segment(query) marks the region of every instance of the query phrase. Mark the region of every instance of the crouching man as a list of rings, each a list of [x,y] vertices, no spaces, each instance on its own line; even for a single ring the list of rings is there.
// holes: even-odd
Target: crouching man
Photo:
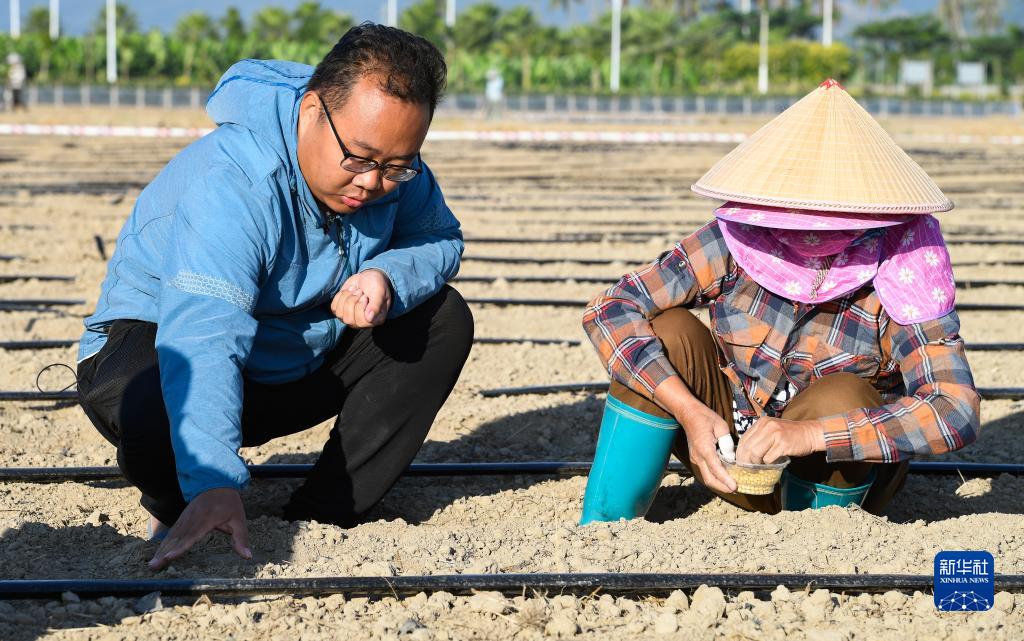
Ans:
[[[426,40],[392,28],[365,23],[347,32],[316,68],[291,62],[246,60],[226,71],[206,106],[218,129],[177,154],[142,193],[121,232],[94,313],[85,323],[78,364],[81,404],[94,425],[115,447],[122,474],[142,492],[141,504],[151,516],[150,537],[163,540],[149,566],[161,569],[215,529],[229,534],[236,553],[252,557],[241,493],[250,477],[239,451],[338,417],[311,474],[283,508],[285,518],[352,525],[387,492],[415,456],[460,373],[472,343],[473,321],[464,299],[444,283],[458,272],[463,245],[460,227],[419,152],[444,86],[447,68],[439,51]]]

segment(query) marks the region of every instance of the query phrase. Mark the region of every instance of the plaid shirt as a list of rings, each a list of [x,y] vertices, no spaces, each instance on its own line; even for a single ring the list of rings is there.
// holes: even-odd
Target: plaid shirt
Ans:
[[[958,449],[974,441],[978,430],[980,402],[959,333],[959,319],[955,312],[931,321],[902,326],[889,318],[870,284],[840,299],[812,305],[797,303],[766,290],[751,279],[731,258],[716,221],[712,221],[646,266],[627,275],[588,305],[582,322],[611,376],[649,399],[662,381],[676,374],[649,322],[666,308],[709,306],[712,330],[720,348],[720,366],[733,385],[738,414],[748,417],[777,412],[765,409],[779,384],[788,380],[799,393],[817,379],[835,372],[850,372],[870,381],[886,402],[879,408],[863,408],[824,418],[827,461],[896,462],[915,455],[937,454]]]

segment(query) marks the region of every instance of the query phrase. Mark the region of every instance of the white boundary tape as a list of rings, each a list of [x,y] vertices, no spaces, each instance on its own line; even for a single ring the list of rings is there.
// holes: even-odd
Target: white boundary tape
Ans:
[[[501,130],[433,130],[428,133],[428,141],[495,142],[582,142],[656,144],[661,143],[740,143],[747,139],[747,134],[735,132],[672,132],[638,131],[537,130],[505,131]],[[0,135],[99,137],[184,138],[198,138],[212,132],[213,128],[135,126],[51,125],[0,123]],[[1006,136],[994,136],[939,134],[896,136],[899,141],[918,143],[952,144],[1024,145],[1024,135]]]
[[[213,128],[158,127],[152,126],[104,126],[82,125],[48,125],[0,123],[0,135],[72,136],[77,137],[116,137],[169,138],[197,138],[212,132]]]

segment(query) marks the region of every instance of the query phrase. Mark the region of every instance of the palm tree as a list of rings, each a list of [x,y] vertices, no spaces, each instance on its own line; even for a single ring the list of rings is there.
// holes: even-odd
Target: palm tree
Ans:
[[[246,33],[244,22],[240,12],[238,8],[232,6],[227,8],[224,15],[220,20],[220,27],[226,40],[244,40]]]
[[[562,10],[568,13],[568,20],[570,24],[575,23],[575,8],[576,4],[582,3],[583,0],[549,0],[549,7]]]
[[[119,38],[127,34],[135,33],[139,31],[139,24],[137,15],[124,3],[118,2],[116,5],[115,14],[118,36]],[[102,36],[106,34],[106,5],[104,4],[93,24],[93,35]]]
[[[182,65],[182,78],[186,83],[191,84],[193,69],[199,47],[210,41],[215,41],[219,39],[219,34],[214,20],[208,15],[202,12],[191,12],[180,19],[175,28],[174,34],[177,39],[183,43],[185,48]]]
[[[482,54],[489,50],[498,39],[500,34],[497,29],[497,23],[501,14],[500,7],[490,2],[483,2],[472,5],[462,12],[452,32],[455,47],[460,51],[472,54]]]
[[[940,20],[953,37],[956,43],[966,37],[965,18],[965,0],[939,0],[937,11]]]
[[[252,31],[258,40],[264,43],[272,43],[278,41],[287,41],[291,35],[291,17],[285,9],[279,7],[271,6],[260,10],[253,18],[252,25]]]
[[[538,33],[542,31],[541,26],[533,13],[528,7],[517,6],[502,14],[498,21],[497,28],[500,39],[497,45],[500,52],[508,59],[519,58],[521,66],[521,87],[524,92],[528,92],[532,87],[532,54],[538,39]]]
[[[24,37],[38,40],[40,47],[38,78],[43,81],[48,81],[50,64],[55,43],[49,38],[49,9],[45,7],[33,7],[30,11],[22,33]]]
[[[667,11],[681,16],[686,19],[699,17],[702,12],[702,4],[701,0],[647,0],[643,3],[649,8],[656,11]]]
[[[313,43],[334,44],[352,24],[352,20],[347,14],[343,14],[321,7],[320,2],[314,1],[307,1],[300,4],[293,13],[294,28],[291,35],[292,38],[306,43]]]
[[[444,20],[444,0],[422,0],[405,9],[399,17],[399,24],[400,28],[425,38],[442,49],[446,48],[447,30]]]
[[[1002,25],[1003,20],[1002,16],[1005,5],[1005,0],[974,0],[972,9],[973,9],[974,24],[982,35],[994,35]]]
[[[679,19],[673,10],[634,11],[627,12],[623,25],[622,45],[624,57],[634,60],[650,60],[650,83],[649,90],[653,93],[658,93],[660,88],[660,80],[666,57],[672,53],[678,44],[675,37],[679,30]]]

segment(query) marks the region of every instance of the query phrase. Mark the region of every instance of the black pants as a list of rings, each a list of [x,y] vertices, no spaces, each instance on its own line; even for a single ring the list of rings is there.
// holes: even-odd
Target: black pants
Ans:
[[[472,347],[473,317],[460,293],[446,286],[441,292],[408,313],[373,329],[346,329],[340,342],[317,371],[297,381],[272,386],[245,380],[241,426],[243,446],[253,446],[315,426],[334,415],[338,418],[307,481],[294,492],[284,511],[285,518],[351,526],[387,492],[411,462],[424,441],[438,411],[451,392]],[[114,322],[102,351],[78,365],[81,406],[102,435],[117,447],[117,461],[126,479],[142,491],[142,506],[161,521],[173,525],[186,506],[177,478],[169,424],[160,385],[158,361],[154,345],[157,325],[143,321],[125,320]]]

